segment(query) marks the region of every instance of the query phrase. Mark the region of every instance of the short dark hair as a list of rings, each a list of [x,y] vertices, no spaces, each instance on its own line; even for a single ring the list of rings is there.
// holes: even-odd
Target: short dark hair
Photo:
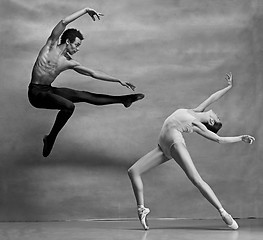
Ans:
[[[220,122],[215,122],[214,125],[210,125],[207,121],[206,123],[202,123],[206,126],[207,129],[215,133],[216,133],[221,129],[222,125],[222,123]]]
[[[60,43],[62,44],[66,43],[66,40],[69,39],[70,43],[73,43],[74,42],[76,37],[77,37],[81,40],[85,39],[84,38],[80,31],[76,29],[72,28],[65,30],[62,35],[61,38],[61,39]]]

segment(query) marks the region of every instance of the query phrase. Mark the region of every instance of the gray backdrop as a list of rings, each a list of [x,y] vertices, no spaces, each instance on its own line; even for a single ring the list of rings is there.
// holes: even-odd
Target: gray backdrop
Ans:
[[[126,170],[138,159],[156,146],[158,135],[164,119],[179,107],[194,107],[215,91],[226,86],[225,73],[231,71],[234,76],[234,88],[220,101],[212,107],[218,113],[223,122],[222,137],[249,133],[257,138],[255,145],[241,144],[219,145],[193,134],[185,137],[190,152],[201,175],[212,187],[225,207],[236,217],[262,217],[263,178],[262,141],[262,105],[263,101],[262,58],[263,1],[257,0],[125,0],[58,1],[44,0],[2,0],[0,4],[0,69],[1,77],[0,100],[1,104],[0,173],[0,220],[57,220],[70,219],[136,217],[136,205]],[[53,27],[64,17],[87,5],[105,14],[101,21],[94,22],[86,15],[69,25],[81,30],[85,37],[80,52],[74,57],[88,67],[101,70],[109,74],[134,83],[137,87],[136,91],[145,93],[146,98],[127,109],[120,105],[98,107],[82,103],[77,105],[75,113],[59,136],[51,156],[46,159],[42,157],[42,136],[49,132],[58,111],[35,109],[27,101],[27,87],[30,80],[31,70],[39,50],[43,46]],[[146,204],[152,209],[151,217],[175,217],[202,218],[217,217],[217,213],[195,188],[173,160],[143,175],[145,187]],[[129,94],[129,90],[118,84],[97,81],[69,71],[60,75],[54,85],[110,94]]]

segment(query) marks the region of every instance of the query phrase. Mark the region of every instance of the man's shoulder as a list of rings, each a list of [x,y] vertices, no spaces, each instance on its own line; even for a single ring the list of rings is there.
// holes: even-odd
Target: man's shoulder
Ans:
[[[78,63],[80,62],[78,62],[72,58],[69,54],[64,54],[66,55],[62,55],[61,58],[61,64],[65,66],[67,69],[71,69],[81,64]]]
[[[56,43],[52,43],[51,41],[47,41],[43,46],[40,51],[40,53],[49,52],[57,49],[58,48],[58,44]]]

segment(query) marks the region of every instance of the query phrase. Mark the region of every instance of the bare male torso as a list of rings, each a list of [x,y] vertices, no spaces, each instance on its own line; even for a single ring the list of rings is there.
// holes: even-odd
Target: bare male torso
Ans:
[[[56,78],[60,73],[74,66],[74,62],[68,54],[56,44],[52,46],[51,47],[49,43],[47,43],[41,50],[37,58],[33,68],[32,73],[31,83],[45,85],[50,85]]]

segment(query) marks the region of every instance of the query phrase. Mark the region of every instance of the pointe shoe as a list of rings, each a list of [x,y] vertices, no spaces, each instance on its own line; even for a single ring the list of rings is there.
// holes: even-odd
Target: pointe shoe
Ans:
[[[232,218],[232,216],[225,211],[222,213],[221,212],[221,216],[223,220],[229,228],[234,229],[232,230],[237,230],[239,226],[238,225],[236,221]]]
[[[138,209],[138,214],[140,222],[142,225],[144,229],[144,230],[148,230],[149,228],[147,221],[147,216],[150,212],[150,209],[148,208],[143,207]]]

